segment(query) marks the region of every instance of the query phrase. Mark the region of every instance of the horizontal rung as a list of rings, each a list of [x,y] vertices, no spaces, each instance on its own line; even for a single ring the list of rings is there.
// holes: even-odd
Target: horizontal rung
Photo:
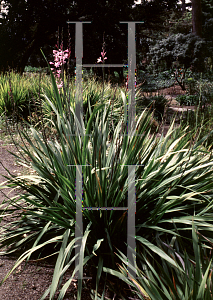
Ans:
[[[92,279],[92,277],[84,277],[80,278],[74,277],[75,281],[77,279]]]
[[[125,67],[128,65],[118,64],[107,64],[103,63],[105,64],[84,64],[81,66],[86,67]]]
[[[72,164],[74,165],[66,165],[69,166],[92,166],[90,165],[78,165],[74,164],[76,165]]]
[[[80,134],[81,133],[77,134],[69,134],[66,136],[79,136]],[[82,134],[88,136],[92,136],[92,134]]]
[[[82,210],[128,210],[128,207],[83,207]]]

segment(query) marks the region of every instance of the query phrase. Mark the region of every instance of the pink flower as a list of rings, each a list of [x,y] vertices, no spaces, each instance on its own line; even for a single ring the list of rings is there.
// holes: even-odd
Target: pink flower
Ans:
[[[68,59],[71,53],[72,52],[68,49],[67,48],[64,52],[63,50],[63,46],[61,43],[61,49],[57,50],[53,50],[54,62],[50,62],[51,65],[54,65],[54,68],[51,68],[54,74],[57,79],[56,81],[58,89],[62,88],[63,87],[63,83],[61,80],[61,67],[66,63],[66,59]],[[57,45],[56,47],[58,48]]]
[[[97,59],[97,63],[101,63],[100,62],[104,63],[104,62],[107,58],[106,56],[105,58],[106,52],[104,52],[104,47],[102,47],[103,52],[102,50],[101,55],[102,56]]]
[[[55,65],[56,68],[60,67],[62,65],[61,62],[56,62]]]
[[[63,87],[63,83],[61,83],[57,85],[58,88],[62,88]]]

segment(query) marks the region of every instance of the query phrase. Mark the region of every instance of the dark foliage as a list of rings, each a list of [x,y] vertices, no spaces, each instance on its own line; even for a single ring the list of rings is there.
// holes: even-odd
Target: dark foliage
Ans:
[[[193,67],[197,70],[202,71],[204,67],[205,49],[206,44],[204,40],[193,34],[186,34],[188,35],[180,34],[175,35],[170,35],[169,37],[157,42],[155,46],[150,49],[149,55],[152,59],[152,62],[157,66],[163,61],[165,61],[168,69],[172,67],[174,63],[177,63],[184,66],[187,70],[188,68]]]
[[[120,24],[119,21],[144,21],[145,25],[136,25],[136,35],[137,41],[144,38],[141,29],[159,29],[159,24],[163,24],[161,16],[167,14],[170,8],[174,7],[176,0],[170,1],[159,1],[143,2],[135,7],[133,0],[124,1],[117,0],[113,2],[109,1],[77,1],[71,2],[67,0],[39,0],[34,3],[32,1],[18,0],[5,0],[8,7],[8,14],[5,14],[0,25],[0,69],[5,70],[10,67],[22,72],[27,64],[28,65],[39,67],[46,66],[40,53],[40,47],[45,53],[47,58],[51,60],[51,54],[57,40],[57,32],[58,28],[63,29],[63,34],[64,48],[67,47],[68,38],[67,21],[91,21],[91,24],[85,24],[83,28],[84,42],[83,63],[95,63],[100,54],[102,47],[103,35],[106,47],[108,63],[125,63],[127,59],[127,24]],[[73,23],[70,27],[72,54],[70,58],[75,59],[75,27]],[[122,70],[117,71],[122,79]],[[145,51],[149,50],[146,45]],[[97,72],[102,71],[98,69]]]

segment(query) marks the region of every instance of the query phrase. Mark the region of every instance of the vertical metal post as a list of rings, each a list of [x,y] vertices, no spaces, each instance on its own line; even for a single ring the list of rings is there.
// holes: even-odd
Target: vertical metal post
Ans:
[[[133,277],[136,278],[136,272],[135,268],[136,264],[136,251],[135,230],[135,223],[136,205],[135,184],[135,165],[128,165],[128,207],[127,228],[127,252],[128,266],[127,264],[128,270],[128,276],[129,274]],[[131,269],[129,265],[133,266],[134,270]]]
[[[82,241],[83,233],[83,227],[82,208],[82,166],[80,165],[76,165],[76,214],[75,233],[75,238],[77,238],[78,239],[75,244],[76,246],[75,251],[75,255],[78,254],[80,254],[80,250]],[[76,268],[79,264],[79,255],[75,260],[75,266]],[[76,274],[77,278],[79,274],[79,272],[78,271]]]
[[[77,119],[75,123],[75,135],[81,142],[80,131],[81,126],[82,128],[83,122],[83,109],[82,86],[82,69],[83,47],[83,23],[92,23],[90,22],[68,22],[66,23],[75,23],[76,28],[75,33],[75,46],[76,68],[76,77],[75,108],[75,113]],[[76,165],[76,213],[75,234],[75,238],[77,238],[75,245],[76,246],[75,250],[75,254],[80,254],[81,245],[82,241],[83,233],[83,228],[82,205],[82,165]],[[79,255],[75,261],[75,267],[79,266]],[[77,271],[76,276],[78,277],[79,273]],[[81,123],[78,125],[77,122]],[[82,279],[81,277],[77,279]]]
[[[135,91],[135,80],[136,60],[136,51],[135,30],[135,22],[128,22],[128,135],[134,135],[136,123],[135,120],[136,112]]]
[[[83,24],[80,22],[76,22],[76,29],[75,46],[76,66],[76,84],[75,103],[75,111],[77,119],[81,125],[81,118],[83,121],[83,107],[82,88],[82,68],[83,48]],[[78,131],[79,133],[77,123],[76,125],[76,135]]]

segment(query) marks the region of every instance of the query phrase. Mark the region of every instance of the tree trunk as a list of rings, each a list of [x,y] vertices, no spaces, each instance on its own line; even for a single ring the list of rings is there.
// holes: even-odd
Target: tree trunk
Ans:
[[[23,74],[25,67],[29,58],[33,51],[36,47],[37,40],[35,38],[28,46],[25,50],[22,56],[22,58],[18,65],[17,70],[20,74]]]
[[[181,8],[182,12],[182,16],[184,16],[186,9],[186,5],[185,0],[182,0],[182,10]]]
[[[202,15],[201,4],[201,0],[192,0],[192,20],[193,30],[192,30],[197,36],[202,37]]]

